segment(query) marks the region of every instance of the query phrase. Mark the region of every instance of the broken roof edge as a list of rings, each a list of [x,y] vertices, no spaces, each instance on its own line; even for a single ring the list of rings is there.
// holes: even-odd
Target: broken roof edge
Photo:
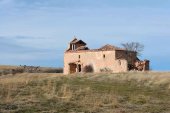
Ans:
[[[83,40],[79,39],[78,40],[75,36],[74,39],[69,43],[71,44],[75,44],[79,42],[83,43],[83,44],[87,45]]]
[[[82,46],[88,48],[88,49],[82,50],[84,49],[79,49],[81,48],[83,47],[78,47],[80,48],[76,50],[67,50],[64,52],[73,52],[71,53],[78,52],[90,52],[105,51],[125,51],[138,53],[134,51],[130,51],[124,48],[121,48],[113,45],[107,44],[98,49],[90,49],[86,46],[88,44],[85,43],[85,42],[80,39],[77,39],[74,35],[74,39],[70,42],[70,44],[83,43],[85,46]]]
[[[126,49],[115,46],[113,45],[107,44],[98,49],[101,50],[126,50]]]
[[[120,49],[118,50],[119,49],[115,50],[105,50],[95,49],[92,49],[88,50],[73,50],[65,51],[65,53],[75,53],[88,52],[96,52],[109,51],[127,51],[125,50]]]

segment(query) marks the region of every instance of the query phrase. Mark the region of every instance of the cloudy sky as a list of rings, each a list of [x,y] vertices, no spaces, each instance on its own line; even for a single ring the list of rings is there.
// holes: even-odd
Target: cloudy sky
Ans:
[[[0,0],[0,65],[4,64],[7,65],[34,65],[58,67],[63,67],[63,53],[66,48],[69,41],[75,36],[83,40],[88,43],[89,48],[98,48],[106,44],[111,44],[120,46],[120,43],[135,41],[145,44],[145,49],[141,58],[142,59],[146,58],[151,60],[151,68],[154,70],[158,70],[165,71],[170,70],[170,6],[169,8],[170,0]]]

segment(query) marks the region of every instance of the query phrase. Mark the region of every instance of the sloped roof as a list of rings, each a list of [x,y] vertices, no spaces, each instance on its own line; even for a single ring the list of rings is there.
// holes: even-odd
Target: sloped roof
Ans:
[[[86,43],[84,41],[80,40],[79,40],[76,38],[75,38],[69,43],[73,44],[80,43],[86,45]]]
[[[121,48],[111,45],[108,44],[104,46],[98,49],[104,51],[115,50],[126,50]]]
[[[74,43],[78,41],[78,40],[79,39],[75,38],[69,43]]]
[[[89,48],[85,46],[81,46],[76,49],[77,50],[89,50]]]

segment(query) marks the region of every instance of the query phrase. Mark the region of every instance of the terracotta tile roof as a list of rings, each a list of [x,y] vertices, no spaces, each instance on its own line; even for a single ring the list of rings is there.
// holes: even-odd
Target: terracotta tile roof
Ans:
[[[69,50],[69,49],[65,51],[68,52],[91,52],[106,51],[110,51],[119,50],[123,51],[121,50],[125,51],[127,50],[125,49],[124,49],[111,45],[108,44],[98,49],[89,49],[86,45],[85,47],[86,43],[81,40],[79,40],[76,38],[75,38],[69,43],[72,44],[80,43],[85,45],[83,46],[78,47],[76,50]]]
[[[108,44],[104,46],[98,49],[104,51],[115,50],[126,50],[121,48],[111,45]]]
[[[75,53],[88,52],[98,52],[100,50],[96,49],[91,49],[89,50],[70,50],[65,52],[68,53]]]
[[[126,51],[126,49],[124,49],[114,46],[108,44],[98,49],[89,49],[88,47],[84,46],[82,46],[76,49],[77,50],[71,50],[65,52],[92,52],[105,51],[114,51],[115,50]]]

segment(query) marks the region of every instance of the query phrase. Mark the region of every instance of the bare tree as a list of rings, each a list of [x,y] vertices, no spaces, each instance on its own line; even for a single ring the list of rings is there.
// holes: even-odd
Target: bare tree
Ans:
[[[121,44],[125,49],[129,51],[133,51],[137,52],[137,55],[140,56],[142,51],[144,50],[144,45],[138,42],[131,42],[129,43],[123,43]]]

